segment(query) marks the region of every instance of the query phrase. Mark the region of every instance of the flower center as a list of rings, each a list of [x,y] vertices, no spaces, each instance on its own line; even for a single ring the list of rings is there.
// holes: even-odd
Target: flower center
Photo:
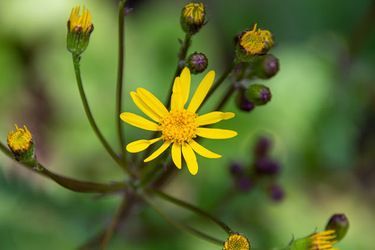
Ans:
[[[184,142],[188,142],[192,140],[192,139],[196,137],[196,130],[198,126],[196,120],[197,114],[193,113],[186,110],[174,110],[170,111],[169,115],[163,118],[161,122],[160,127],[162,133],[162,137],[164,141],[170,141],[176,143],[182,144]]]

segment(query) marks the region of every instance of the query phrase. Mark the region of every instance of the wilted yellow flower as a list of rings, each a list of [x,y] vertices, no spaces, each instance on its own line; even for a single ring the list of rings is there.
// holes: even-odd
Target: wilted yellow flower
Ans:
[[[223,250],[250,250],[250,244],[248,239],[244,236],[240,234],[236,233],[235,234],[231,234],[227,240],[225,242],[223,248]]]
[[[80,13],[81,7],[77,6],[72,9],[69,20],[68,21],[68,27],[70,32],[76,32],[81,31],[85,33],[89,33],[93,30],[92,17],[89,11],[84,7],[82,9],[82,14]]]
[[[273,45],[274,43],[271,32],[267,30],[257,29],[257,24],[255,24],[252,30],[248,31],[245,32],[241,34],[239,42],[240,46],[244,51],[247,55],[258,55],[266,53]]]
[[[311,243],[310,246],[309,250],[339,250],[333,247],[333,246],[336,242],[335,230],[326,230],[324,231],[315,233],[310,236]]]
[[[7,143],[12,152],[16,155],[20,155],[25,153],[32,149],[33,144],[32,139],[32,135],[25,125],[23,128],[20,128],[16,125],[15,124],[16,129],[15,131],[11,131],[8,135],[7,139]]]
[[[221,156],[205,148],[194,139],[198,136],[211,139],[226,139],[231,138],[237,135],[236,131],[202,127],[235,117],[235,114],[230,112],[212,112],[202,115],[195,114],[210,90],[213,83],[215,75],[214,71],[208,72],[199,85],[186,109],[185,106],[190,94],[191,75],[189,69],[185,66],[180,76],[175,78],[173,88],[170,111],[151,93],[143,88],[139,88],[130,94],[134,102],[141,111],[154,121],[151,121],[132,113],[125,112],[120,115],[122,120],[134,126],[147,130],[161,132],[160,137],[150,140],[139,140],[132,142],[127,145],[126,150],[132,153],[141,152],[150,146],[150,145],[159,141],[163,141],[163,145],[154,152],[143,161],[148,162],[162,154],[171,144],[171,151],[172,159],[177,168],[181,169],[182,165],[182,155],[186,162],[189,172],[193,175],[197,174],[198,170],[198,165],[195,153],[208,158],[220,158]]]
[[[205,21],[205,7],[203,3],[198,3],[192,2],[187,4],[186,4],[182,10],[181,15],[181,23],[182,27],[185,32],[193,34],[199,31],[200,28],[204,25]]]

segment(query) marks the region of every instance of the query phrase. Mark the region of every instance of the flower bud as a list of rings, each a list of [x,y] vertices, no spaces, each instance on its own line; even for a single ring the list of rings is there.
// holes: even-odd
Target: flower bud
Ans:
[[[237,177],[234,179],[235,183],[235,187],[238,191],[245,192],[249,192],[253,186],[253,183],[249,176],[245,175]]]
[[[285,195],[284,191],[282,187],[276,184],[275,184],[271,186],[269,190],[269,194],[272,200],[278,202],[282,201]]]
[[[349,226],[349,221],[345,214],[334,214],[329,220],[326,226],[326,230],[334,230],[335,232],[337,242],[344,238],[348,230]]]
[[[8,146],[12,152],[14,156],[17,161],[26,162],[32,161],[35,157],[33,140],[32,139],[32,135],[25,125],[24,128],[20,128],[16,125],[15,124],[16,130],[12,131],[8,134],[7,141]]]
[[[242,235],[238,233],[232,233],[224,243],[223,250],[250,250],[251,248],[249,240],[243,235]]]
[[[70,17],[67,24],[68,28],[67,39],[67,49],[73,54],[78,56],[83,53],[86,49],[89,43],[89,39],[94,27],[92,23],[92,18],[90,12],[84,7],[80,16],[80,10],[81,10],[80,6],[77,6],[72,9]]]
[[[246,90],[240,89],[237,94],[236,99],[236,104],[239,109],[243,111],[248,112],[252,111],[255,107],[255,105],[250,101],[246,95],[245,91]]]
[[[277,162],[270,159],[266,157],[265,157],[255,161],[255,169],[258,174],[269,175],[276,175],[280,170],[280,166]]]
[[[277,58],[271,54],[266,54],[268,55],[263,56],[258,65],[256,73],[257,77],[263,79],[268,79],[276,75],[279,70],[279,62],[278,58]]]
[[[205,23],[205,7],[203,3],[199,3],[191,2],[187,4],[186,4],[182,10],[180,20],[182,28],[185,32],[192,35],[198,32]]]
[[[272,144],[270,139],[266,137],[263,136],[259,138],[258,139],[255,146],[254,151],[255,157],[258,159],[265,157],[268,153],[271,147],[271,143]]]
[[[193,52],[188,58],[187,61],[187,67],[190,69],[191,73],[196,74],[201,73],[207,68],[208,64],[208,60],[204,53]]]
[[[229,167],[230,174],[234,177],[238,177],[243,175],[245,172],[244,167],[241,163],[237,162],[232,162]]]
[[[251,60],[254,56],[267,54],[266,53],[273,47],[274,43],[271,32],[267,30],[257,29],[257,24],[254,24],[253,29],[241,33],[237,40],[236,57],[238,62],[246,62]]]
[[[259,105],[263,105],[267,103],[271,100],[272,96],[272,95],[269,88],[261,84],[253,84],[251,85],[250,85],[247,91],[247,97],[250,101],[251,102],[258,106]]]

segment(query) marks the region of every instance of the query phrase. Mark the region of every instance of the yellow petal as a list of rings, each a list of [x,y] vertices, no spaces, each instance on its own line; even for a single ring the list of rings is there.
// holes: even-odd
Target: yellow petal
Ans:
[[[198,117],[197,116],[196,122],[197,120],[198,125],[202,126],[204,125],[213,124],[218,122],[222,120],[225,120],[233,118],[235,115],[234,113],[230,112],[224,112],[214,111],[216,112],[211,112]]]
[[[194,152],[190,145],[186,144],[183,144],[182,147],[182,153],[185,160],[186,161],[189,172],[193,175],[196,175],[198,171],[198,165],[195,153]]]
[[[172,143],[170,142],[165,141],[162,145],[161,147],[160,147],[155,151],[148,157],[144,160],[144,162],[148,162],[154,159],[164,152],[169,146]]]
[[[161,140],[161,136],[160,138],[156,138],[151,140],[140,140],[134,141],[130,143],[126,146],[126,150],[131,153],[135,153],[140,152],[146,149],[152,144],[160,140]]]
[[[209,71],[199,85],[193,96],[191,101],[188,107],[188,111],[195,113],[198,109],[206,96],[213,83],[215,76],[215,72],[213,71]]]
[[[189,98],[191,81],[191,76],[190,71],[188,67],[185,67],[182,71],[180,75],[181,83],[181,87],[182,106],[183,108]]]
[[[173,142],[171,151],[172,157],[172,159],[177,168],[181,169],[182,168],[181,159],[181,145],[176,143],[174,143]]]
[[[226,139],[231,138],[237,135],[237,132],[230,130],[221,129],[207,128],[197,128],[197,135],[205,138],[214,139]]]
[[[120,114],[120,118],[125,122],[134,126],[147,130],[154,131],[158,131],[159,129],[159,125],[144,118],[138,115],[132,113],[126,112],[124,112]]]
[[[195,152],[204,157],[209,158],[221,158],[221,155],[215,153],[207,149],[195,141],[193,140],[189,142],[189,144]]]
[[[182,92],[181,81],[179,77],[176,77],[174,81],[171,99],[171,110],[179,110],[183,108],[182,99]]]
[[[142,100],[138,95],[136,92],[132,91],[130,94],[133,101],[136,105],[141,111],[152,119],[157,122],[160,122],[161,118],[153,109],[144,102]]]
[[[153,110],[161,117],[167,116],[169,112],[168,111],[159,99],[152,94],[152,93],[147,90],[143,88],[138,88],[137,91],[138,96],[142,99],[142,101],[146,103],[149,107],[153,107]]]

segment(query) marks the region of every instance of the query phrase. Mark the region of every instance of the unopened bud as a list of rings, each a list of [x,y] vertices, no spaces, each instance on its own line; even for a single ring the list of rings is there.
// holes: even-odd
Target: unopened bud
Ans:
[[[284,191],[282,187],[276,184],[275,184],[271,186],[269,190],[269,194],[272,200],[278,202],[282,201],[285,195]]]
[[[191,2],[187,4],[186,4],[182,10],[180,20],[182,28],[185,32],[192,35],[198,32],[205,23],[205,7],[203,3],[199,3]]]
[[[32,161],[35,157],[33,140],[32,139],[32,135],[25,125],[23,128],[20,128],[16,125],[15,124],[16,130],[12,131],[8,134],[7,141],[8,146],[12,152],[14,156],[17,161],[26,162]]]
[[[187,65],[191,72],[191,73],[196,74],[203,72],[207,67],[208,65],[208,60],[206,56],[202,53],[195,52],[189,56],[187,60]]]
[[[271,147],[271,143],[272,144],[270,139],[266,137],[263,136],[259,138],[258,139],[255,146],[254,151],[255,157],[259,159],[265,157],[268,153]]]
[[[259,62],[256,72],[257,77],[263,79],[268,79],[274,76],[278,73],[279,69],[279,62],[278,58],[277,58],[271,54],[266,54],[268,55],[263,56],[261,60]]]
[[[245,172],[244,166],[241,163],[237,162],[232,162],[229,167],[230,174],[234,177],[238,177],[243,175]]]
[[[253,84],[251,85],[250,85],[247,91],[247,96],[250,102],[251,102],[258,106],[259,105],[263,105],[267,103],[271,100],[272,96],[271,92],[269,88],[261,84]]]
[[[329,220],[326,226],[326,230],[334,230],[335,232],[337,242],[344,238],[349,228],[349,221],[345,214],[334,214]]]
[[[269,175],[275,175],[279,173],[280,169],[280,165],[275,161],[266,157],[256,160],[255,165],[255,169],[258,174]]]
[[[248,112],[252,111],[255,107],[255,106],[248,98],[245,91],[246,90],[240,89],[237,94],[236,99],[236,104],[239,109],[243,111]]]

